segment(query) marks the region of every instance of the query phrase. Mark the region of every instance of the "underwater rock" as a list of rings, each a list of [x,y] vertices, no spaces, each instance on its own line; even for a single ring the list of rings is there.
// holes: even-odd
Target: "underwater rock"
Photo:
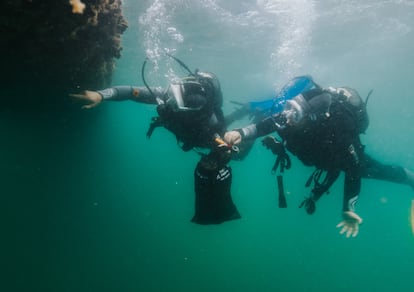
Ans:
[[[5,6],[0,13],[0,27],[2,27],[1,54],[5,64],[1,69],[1,78],[3,86],[0,90],[2,100],[1,107],[32,107],[38,105],[61,105],[67,103],[67,93],[87,89],[95,89],[105,87],[110,85],[115,62],[121,55],[121,35],[128,26],[121,9],[122,0],[67,0],[63,1],[49,0],[6,0]]]

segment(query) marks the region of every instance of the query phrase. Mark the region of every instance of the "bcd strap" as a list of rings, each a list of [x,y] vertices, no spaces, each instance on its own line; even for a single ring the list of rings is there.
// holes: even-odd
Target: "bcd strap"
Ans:
[[[273,174],[276,173],[277,169],[280,168],[280,173],[282,173],[283,174],[285,169],[289,169],[291,166],[291,162],[290,158],[286,152],[283,153],[279,154],[278,154],[275,162],[273,167],[272,168],[272,172]]]
[[[314,186],[311,192],[312,199],[315,201],[319,200],[321,196],[325,193],[329,194],[329,189],[339,176],[340,172],[339,170],[332,170],[326,171],[325,175],[324,179],[321,181],[321,177],[322,175],[325,171],[320,169],[316,169],[311,175],[306,184],[306,187],[309,187],[313,179],[314,185]]]
[[[287,208],[287,204],[286,197],[284,193],[283,174],[285,169],[289,169],[291,166],[291,162],[290,158],[287,153],[286,153],[282,144],[280,145],[283,147],[283,151],[280,151],[277,155],[277,157],[273,167],[272,168],[272,174],[276,174],[278,167],[280,172],[280,174],[275,178],[277,178],[278,193],[278,204],[279,208]]]
[[[327,171],[324,178],[322,182],[320,181],[322,175],[324,171],[320,169],[316,169],[311,175],[304,186],[309,187],[313,180],[314,186],[311,191],[311,195],[304,200],[299,206],[299,208],[304,206],[308,214],[312,214],[315,212],[316,208],[315,204],[325,192],[329,194],[329,189],[339,176],[340,172],[339,170],[333,170]]]
[[[278,194],[278,204],[279,208],[287,208],[287,204],[286,197],[284,193],[283,175],[279,175],[277,176]]]

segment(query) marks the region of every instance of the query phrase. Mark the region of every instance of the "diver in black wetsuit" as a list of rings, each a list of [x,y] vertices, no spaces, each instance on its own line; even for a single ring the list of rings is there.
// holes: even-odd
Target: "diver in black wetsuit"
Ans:
[[[273,132],[277,132],[282,141],[270,136],[263,138],[263,144],[275,154],[283,157],[287,155],[284,148],[296,156],[307,166],[313,166],[317,169],[311,177],[315,183],[310,196],[301,204],[309,214],[313,213],[316,207],[315,203],[329,188],[338,177],[342,170],[345,174],[343,208],[343,221],[336,226],[342,228],[340,233],[346,233],[347,237],[357,235],[362,220],[355,212],[355,205],[360,191],[362,178],[369,178],[389,181],[395,183],[406,184],[414,188],[414,174],[403,167],[383,164],[375,160],[365,153],[364,148],[360,140],[360,134],[364,132],[368,126],[368,117],[365,109],[366,104],[355,90],[350,88],[332,88],[324,89],[318,86],[317,88],[301,93],[286,103],[283,111],[249,126],[226,133],[224,139],[227,143],[236,144],[245,139],[253,139]],[[322,172],[326,173],[324,180],[320,180]]]
[[[203,154],[194,171],[195,185],[195,214],[191,221],[200,224],[218,224],[230,220],[239,219],[240,215],[232,200],[231,193],[232,171],[228,164],[236,147],[231,147],[219,138],[226,132],[226,124],[222,109],[222,94],[219,82],[216,76],[211,73],[198,71],[194,73],[190,72],[189,76],[169,85],[167,89],[145,87],[119,86],[107,89],[95,91],[85,91],[80,94],[71,94],[72,97],[81,101],[85,104],[83,108],[90,109],[105,101],[117,101],[130,100],[142,103],[157,105],[158,116],[153,119],[147,134],[149,138],[156,127],[164,127],[174,134],[182,148],[185,152],[195,148],[205,148],[211,151],[207,154]]]

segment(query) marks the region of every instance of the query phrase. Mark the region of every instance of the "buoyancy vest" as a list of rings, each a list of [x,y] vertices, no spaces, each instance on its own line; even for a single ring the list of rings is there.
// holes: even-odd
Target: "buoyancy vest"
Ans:
[[[355,143],[359,143],[359,134],[365,132],[369,123],[368,116],[365,103],[354,89],[344,87],[339,88],[317,89],[308,91],[293,99],[305,103],[306,110],[301,121],[293,125],[287,125],[285,129],[280,132],[281,137],[284,139],[287,149],[300,159],[305,165],[312,166],[316,166],[317,168],[327,170],[333,167],[341,168],[344,162],[340,152],[346,151],[350,144]]]

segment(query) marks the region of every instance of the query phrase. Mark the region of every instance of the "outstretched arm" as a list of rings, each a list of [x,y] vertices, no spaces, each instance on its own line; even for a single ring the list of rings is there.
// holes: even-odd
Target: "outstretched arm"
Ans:
[[[285,121],[284,117],[279,114],[267,118],[257,123],[249,125],[240,129],[238,129],[225,133],[224,138],[227,143],[232,144],[238,144],[244,139],[255,139],[259,137],[267,135],[280,129],[284,127]]]
[[[111,88],[95,91],[86,90],[78,94],[70,94],[71,97],[83,103],[82,109],[89,109],[95,107],[104,101],[118,101],[131,100],[137,102],[149,104],[157,104],[157,99],[162,96],[162,88],[155,88],[151,89],[152,93],[148,89],[144,87],[124,86],[116,86]]]

